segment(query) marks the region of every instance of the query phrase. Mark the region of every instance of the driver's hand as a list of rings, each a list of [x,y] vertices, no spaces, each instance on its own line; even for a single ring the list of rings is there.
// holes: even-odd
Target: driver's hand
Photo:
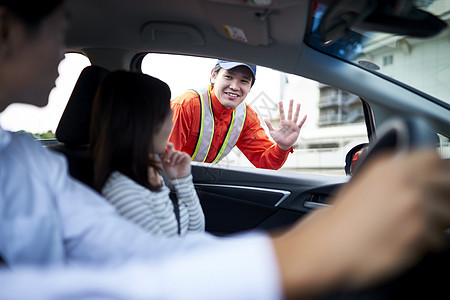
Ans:
[[[450,162],[442,160],[433,150],[422,150],[399,156],[385,154],[374,158],[352,181],[339,192],[332,205],[314,212],[304,221],[299,223],[286,234],[273,239],[279,262],[285,290],[287,296],[313,296],[338,288],[360,288],[386,279],[410,266],[426,251],[439,247],[445,239],[444,230],[450,227]]]

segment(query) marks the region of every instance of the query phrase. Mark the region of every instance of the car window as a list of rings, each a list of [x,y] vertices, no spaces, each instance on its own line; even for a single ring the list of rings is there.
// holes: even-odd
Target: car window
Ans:
[[[409,86],[409,88],[419,90],[446,103],[450,103],[450,52],[448,48],[450,28],[448,26],[438,34],[424,38],[417,38],[396,34],[379,33],[367,31],[348,30],[346,35],[333,43],[323,43],[320,36],[319,29],[320,22],[328,8],[327,1],[317,0],[313,8],[310,32],[305,42],[311,47],[353,63],[363,68],[399,81]],[[448,23],[450,19],[450,0],[429,0],[427,1],[412,1],[420,10],[429,12]]]
[[[47,106],[42,108],[38,108],[34,106],[22,104],[12,104],[0,115],[2,128],[13,131],[23,131],[31,133],[37,138],[50,138],[54,136],[59,120],[64,110],[79,75],[84,68],[90,64],[89,59],[84,55],[76,53],[67,53],[64,58],[60,63],[58,69],[59,76],[56,81],[55,87],[51,92],[49,96],[49,101]]]
[[[275,126],[279,120],[278,100],[283,100],[287,112],[287,102],[291,99],[301,103],[301,115],[307,114],[308,118],[301,131],[299,140],[294,146],[294,153],[290,154],[281,170],[336,175],[344,175],[345,154],[354,146],[368,141],[366,128],[361,100],[357,96],[327,85],[295,75],[279,72],[265,67],[257,67],[256,81],[245,101],[255,110],[260,118],[263,128],[269,133],[263,119],[269,118]],[[202,89],[209,84],[211,71],[217,59],[150,53],[144,59],[142,65],[143,72],[161,79],[168,83],[171,89],[173,98],[189,89]],[[244,155],[235,146],[232,152],[218,163],[225,166],[234,166],[253,167]]]

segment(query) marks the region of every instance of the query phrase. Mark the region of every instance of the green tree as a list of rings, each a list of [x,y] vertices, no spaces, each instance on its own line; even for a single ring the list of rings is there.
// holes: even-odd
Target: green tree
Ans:
[[[43,139],[51,139],[55,138],[55,134],[50,130],[47,131],[47,132],[40,134],[40,138]]]

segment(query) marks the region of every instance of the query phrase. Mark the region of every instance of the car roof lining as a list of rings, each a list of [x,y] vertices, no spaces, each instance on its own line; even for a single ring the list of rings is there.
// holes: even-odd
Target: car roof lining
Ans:
[[[243,5],[220,3],[220,0],[160,1],[112,0],[69,0],[68,5],[72,12],[71,29],[68,33],[67,47],[71,51],[84,53],[89,49],[113,48],[134,53],[145,52],[156,52],[202,56],[208,57],[237,58],[233,53],[239,54],[239,59],[260,65],[275,66],[292,74],[303,46],[303,33],[305,32],[309,1],[276,0],[270,9]],[[227,37],[223,26],[224,24],[238,27],[245,31],[249,43],[240,42]],[[106,15],[102,12],[109,7],[111,12],[130,11],[126,14],[110,14]],[[266,20],[262,21],[255,15],[261,14],[266,10],[270,11]],[[164,13],[171,1],[173,5],[170,16]],[[153,25],[154,38],[149,38],[149,24]],[[100,42],[97,37],[98,33],[103,36]],[[90,28],[96,28],[95,36]],[[279,39],[273,40],[271,33]],[[232,3],[241,1],[223,1]],[[295,51],[286,51],[286,47],[290,49]],[[286,15],[292,16],[289,21]],[[286,30],[294,27],[296,30]],[[248,56],[241,56],[245,52]],[[259,45],[268,45],[260,48]],[[291,20],[296,20],[294,25]]]

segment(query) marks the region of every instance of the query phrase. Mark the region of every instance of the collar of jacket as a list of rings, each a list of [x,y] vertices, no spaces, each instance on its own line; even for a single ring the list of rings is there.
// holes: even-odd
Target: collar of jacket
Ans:
[[[212,104],[215,116],[228,116],[228,117],[232,114],[235,109],[236,108],[229,109],[225,108],[220,102],[216,95],[215,94],[214,90],[214,86],[212,86],[210,92]]]

